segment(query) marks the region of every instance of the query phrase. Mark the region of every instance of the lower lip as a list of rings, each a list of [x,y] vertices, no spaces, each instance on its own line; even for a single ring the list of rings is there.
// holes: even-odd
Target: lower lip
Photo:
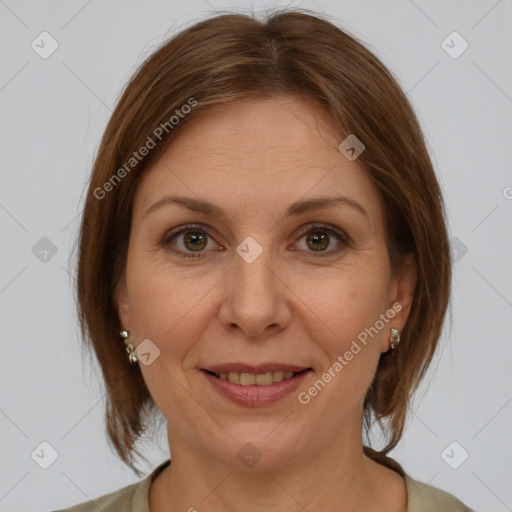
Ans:
[[[218,392],[232,401],[238,404],[252,406],[264,405],[275,402],[298,389],[304,379],[312,370],[307,370],[297,374],[290,379],[264,386],[254,385],[250,385],[246,386],[229,382],[216,377],[203,370],[201,372]]]

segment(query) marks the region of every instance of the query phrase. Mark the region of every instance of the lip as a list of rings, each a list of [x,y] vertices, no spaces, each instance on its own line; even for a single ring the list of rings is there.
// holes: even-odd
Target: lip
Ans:
[[[205,367],[201,370],[207,370],[218,374],[221,373],[227,373],[231,372],[260,374],[273,372],[276,371],[286,371],[299,372],[309,367],[306,366],[298,366],[279,363],[272,362],[268,363],[264,363],[256,365],[250,365],[243,363],[227,363]]]
[[[209,373],[204,369],[199,371],[219,394],[237,404],[248,406],[263,406],[275,402],[296,391],[303,381],[313,370],[300,368],[295,370],[301,372],[290,379],[274,383],[266,386],[252,385],[246,386],[225,381]],[[252,369],[246,373],[268,373],[259,369],[259,367],[252,367],[244,366]],[[235,366],[223,365],[214,368],[220,368],[224,371]],[[280,365],[279,369],[284,369],[286,365]],[[254,372],[254,368],[258,368],[258,372]],[[208,369],[214,371],[219,374],[220,371]],[[242,368],[238,364],[235,368]],[[266,369],[272,366],[265,366]]]

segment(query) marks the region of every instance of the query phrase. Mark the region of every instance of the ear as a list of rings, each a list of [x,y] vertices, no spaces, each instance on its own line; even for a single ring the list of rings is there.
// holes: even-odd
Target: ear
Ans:
[[[389,323],[388,328],[396,328],[401,332],[405,326],[411,310],[417,279],[417,265],[415,255],[411,252],[402,257],[400,267],[392,280],[389,299],[388,307],[396,313]],[[382,336],[381,347],[382,353],[391,349],[389,335]]]
[[[128,293],[125,275],[123,275],[116,285],[114,292],[114,304],[119,316],[121,330],[131,331],[131,316],[128,295]]]

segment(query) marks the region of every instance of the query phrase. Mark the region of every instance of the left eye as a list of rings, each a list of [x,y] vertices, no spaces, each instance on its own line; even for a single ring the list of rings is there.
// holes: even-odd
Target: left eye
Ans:
[[[192,225],[181,228],[177,231],[171,231],[165,235],[159,245],[167,248],[183,257],[191,257],[200,258],[202,253],[204,253],[209,241],[215,246],[215,243],[213,239],[201,226]],[[314,226],[309,226],[301,232],[299,241],[305,238],[306,249],[299,249],[310,253],[315,257],[325,257],[338,252],[344,248],[348,242],[348,238],[346,234],[327,225],[318,225]],[[336,239],[337,245],[336,249],[327,250],[332,244],[332,238]],[[316,254],[314,253],[327,253],[325,254]],[[181,248],[178,242],[181,241]],[[174,247],[178,244],[178,248]]]
[[[331,255],[340,251],[347,245],[348,240],[345,234],[327,225],[320,225],[316,226],[309,226],[306,231],[303,231],[299,240],[305,237],[306,248],[313,249],[312,251],[306,250],[306,252],[312,252],[314,257],[323,257]],[[328,251],[326,255],[314,253],[324,253],[330,247],[332,238],[334,238],[337,242],[337,248]]]

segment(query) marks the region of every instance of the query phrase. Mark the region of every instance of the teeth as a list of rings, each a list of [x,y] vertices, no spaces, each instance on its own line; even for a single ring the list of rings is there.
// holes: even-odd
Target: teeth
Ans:
[[[277,371],[272,373],[272,378],[273,382],[280,382],[282,379],[283,381],[284,373],[286,372],[281,371]]]
[[[255,374],[245,373],[241,373],[240,376],[240,384],[243,385],[254,385],[256,382],[256,376]]]
[[[262,374],[256,374],[255,379],[256,386],[257,385],[264,386],[264,385],[268,385],[273,383],[273,377],[271,371],[270,373]]]
[[[293,377],[295,373],[290,371],[277,371],[261,374],[244,373],[234,372],[215,374],[222,380],[229,381],[229,382],[246,386],[249,385],[258,385],[263,386],[289,379]]]

